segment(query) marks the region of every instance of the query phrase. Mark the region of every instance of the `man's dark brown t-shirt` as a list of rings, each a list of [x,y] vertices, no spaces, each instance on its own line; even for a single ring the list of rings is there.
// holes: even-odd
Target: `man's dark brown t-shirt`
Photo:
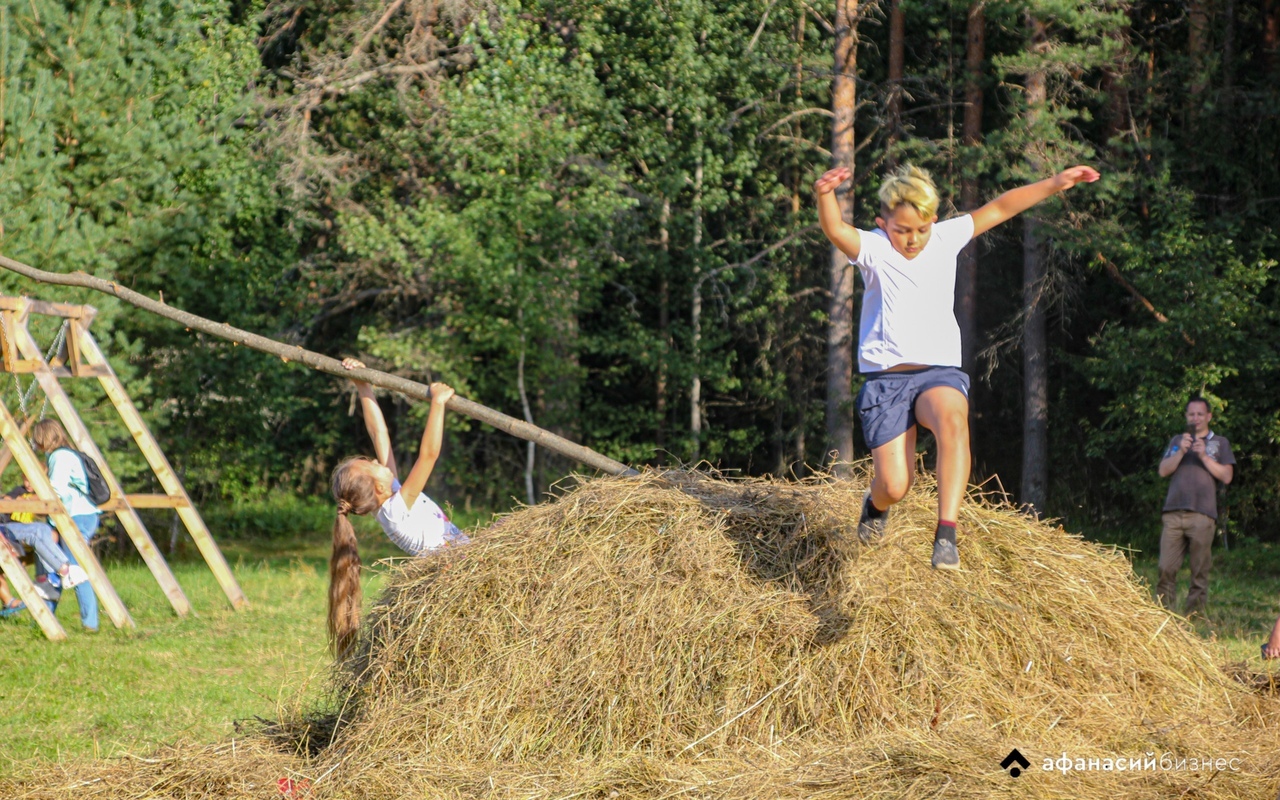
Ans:
[[[1203,464],[1199,455],[1193,452],[1187,452],[1172,475],[1163,511],[1191,510],[1217,520],[1216,489],[1216,480]],[[1205,442],[1206,456],[1224,465],[1234,465],[1235,461],[1228,440],[1210,431]],[[1175,454],[1180,449],[1182,434],[1172,438],[1161,460]]]

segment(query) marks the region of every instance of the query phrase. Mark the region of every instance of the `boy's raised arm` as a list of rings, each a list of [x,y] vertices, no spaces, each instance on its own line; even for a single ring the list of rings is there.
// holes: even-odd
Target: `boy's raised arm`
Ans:
[[[972,213],[975,237],[1010,219],[1053,195],[1066,190],[1082,182],[1094,182],[1101,176],[1094,168],[1086,166],[1074,166],[1053,177],[1008,191]]]
[[[852,260],[857,260],[861,247],[860,235],[856,229],[844,221],[834,190],[843,182],[850,179],[853,173],[847,168],[842,167],[825,172],[814,184],[820,224],[827,238],[848,257]]]

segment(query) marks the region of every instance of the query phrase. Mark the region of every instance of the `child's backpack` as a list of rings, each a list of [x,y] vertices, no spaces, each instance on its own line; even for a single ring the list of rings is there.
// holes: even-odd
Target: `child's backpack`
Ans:
[[[73,448],[67,447],[66,449],[76,454],[81,459],[89,491],[84,495],[96,506],[100,506],[111,498],[110,488],[104,478],[99,467],[94,459],[86,454]]]

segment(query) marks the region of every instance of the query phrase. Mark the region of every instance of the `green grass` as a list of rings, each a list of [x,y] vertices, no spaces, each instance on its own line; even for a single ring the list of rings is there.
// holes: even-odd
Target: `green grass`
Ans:
[[[1227,660],[1251,660],[1255,668],[1271,671],[1276,668],[1259,660],[1259,645],[1267,639],[1280,611],[1280,585],[1276,579],[1280,572],[1280,547],[1267,543],[1251,542],[1244,546],[1233,544],[1231,550],[1223,550],[1220,538],[1215,544],[1210,578],[1208,607],[1205,615],[1193,617],[1193,625],[1200,636],[1223,647]],[[1144,580],[1152,594],[1158,577],[1157,559],[1158,549],[1140,556],[1134,562],[1135,573]],[[1175,608],[1181,609],[1189,584],[1189,571],[1185,564],[1179,575]]]
[[[0,622],[0,703],[6,723],[0,741],[0,774],[21,761],[90,755],[103,756],[142,752],[175,740],[215,741],[232,733],[237,720],[274,715],[279,704],[292,705],[321,697],[327,675],[325,616],[329,532],[312,528],[309,532],[259,543],[233,539],[219,544],[252,608],[233,612],[215,578],[191,546],[169,565],[196,613],[184,619],[177,617],[141,560],[108,560],[105,566],[114,586],[137,624],[136,631],[117,630],[102,613],[100,634],[92,635],[81,630],[77,601],[68,591],[56,613],[70,640],[60,643],[48,642],[27,613]],[[403,556],[376,527],[360,524],[361,556],[367,567],[380,558]],[[378,591],[384,569],[368,569],[365,582],[366,601]]]
[[[138,625],[137,631],[116,631],[104,616],[101,634],[89,635],[79,629],[77,603],[68,596],[57,612],[71,639],[50,644],[26,615],[0,622],[0,704],[6,720],[0,742],[0,773],[18,771],[33,759],[143,754],[159,745],[180,740],[211,742],[234,734],[236,722],[321,700],[329,667],[324,624],[329,514],[302,508],[292,537],[273,530],[265,540],[250,526],[220,544],[253,608],[245,612],[232,612],[211,573],[188,546],[186,556],[171,560],[171,567],[197,613],[186,620],[177,618],[142,563],[130,560],[107,562],[108,573]],[[1256,651],[1280,612],[1274,576],[1280,573],[1280,547],[1253,544],[1227,552],[1216,550],[1207,617],[1194,621],[1199,634],[1223,646],[1224,660],[1251,660],[1251,665],[1264,670]],[[360,520],[361,553],[366,564],[399,554],[370,520]],[[1134,571],[1151,586],[1155,584],[1155,554],[1138,556]],[[378,591],[384,570],[374,566],[366,576],[366,602]],[[1187,578],[1184,570],[1179,588],[1185,595]]]

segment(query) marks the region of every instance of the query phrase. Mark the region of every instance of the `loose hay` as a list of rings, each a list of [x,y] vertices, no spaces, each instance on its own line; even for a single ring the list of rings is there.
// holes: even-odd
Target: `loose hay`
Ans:
[[[255,770],[239,770],[223,749],[189,749],[191,763],[152,769],[148,794],[79,789],[20,785],[30,797],[262,797],[243,776],[271,773],[309,777],[312,797],[548,798],[553,797],[950,797],[1271,798],[1280,768],[1277,700],[1248,691],[1227,677],[1186,625],[1154,605],[1122,556],[983,500],[966,504],[960,521],[962,572],[933,572],[928,563],[936,500],[931,486],[920,486],[896,509],[885,541],[867,548],[851,538],[864,483],[725,481],[683,473],[588,481],[556,502],[520,510],[461,549],[406,562],[373,608],[353,656],[338,666],[333,709],[321,719],[283,720],[259,736]],[[1237,770],[1044,771],[1044,761],[1066,755],[1074,761],[1154,757],[1236,759]],[[1013,780],[998,763],[1015,746],[1032,762],[1023,777]],[[84,767],[85,774],[126,770],[137,788],[146,767],[127,761]]]

